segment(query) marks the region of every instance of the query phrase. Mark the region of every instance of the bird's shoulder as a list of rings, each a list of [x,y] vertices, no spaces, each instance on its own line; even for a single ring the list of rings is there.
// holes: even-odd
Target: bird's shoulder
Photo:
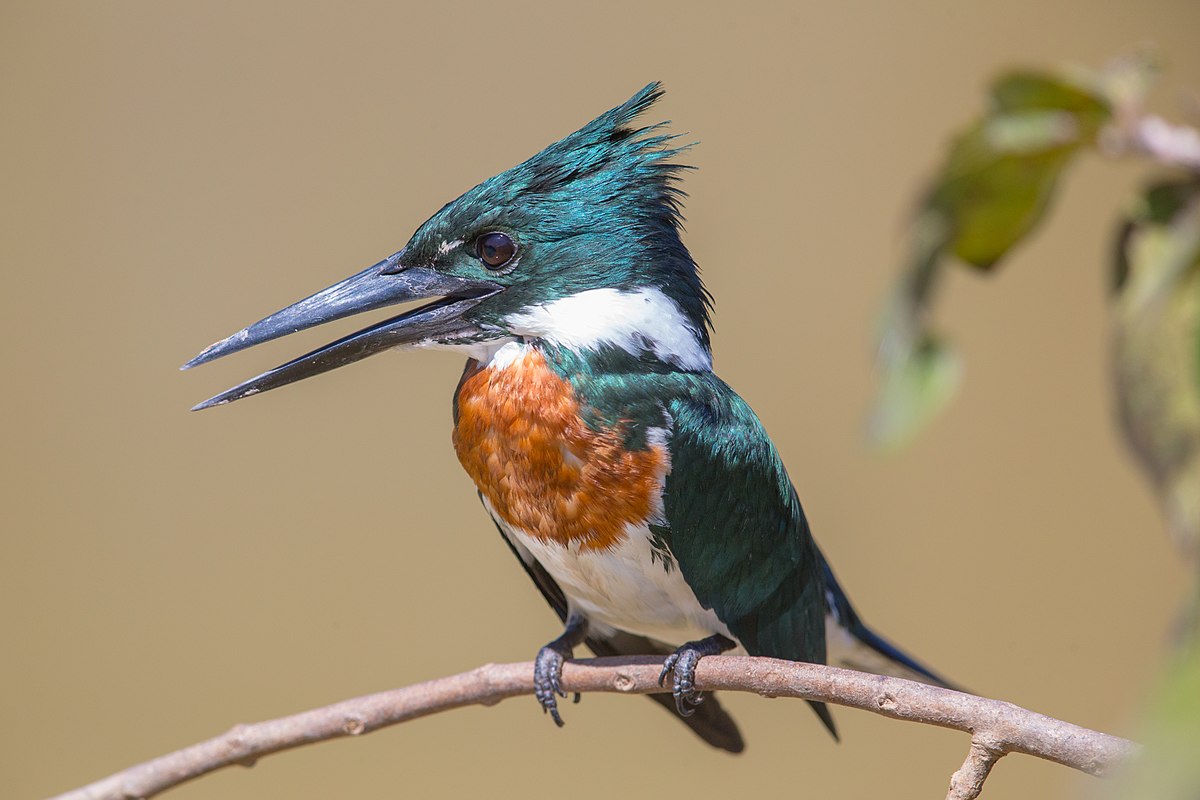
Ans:
[[[633,445],[649,445],[664,439],[671,456],[673,468],[685,465],[715,478],[728,472],[742,476],[744,488],[771,496],[773,501],[791,507],[795,496],[785,467],[764,426],[746,401],[734,389],[710,371],[689,372],[665,369],[618,372],[573,373],[569,376],[584,416],[598,426],[624,426],[634,437]]]
[[[686,438],[709,437],[723,441],[727,446],[713,454],[718,458],[759,454],[768,467],[782,469],[782,465],[764,428],[747,403],[727,384],[709,370],[688,371],[680,370],[651,358],[633,356],[615,348],[585,353],[546,346],[542,350],[547,364],[569,384],[583,417],[591,426],[603,428],[624,427],[634,437],[634,446],[646,446],[644,434],[646,428],[663,428],[673,437],[678,432]]]
[[[669,429],[670,472],[664,487],[665,538],[678,557],[720,561],[723,552],[730,563],[740,558],[768,558],[783,571],[806,558],[811,536],[803,510],[780,455],[755,412],[735,391],[715,375],[693,375],[688,382],[690,391],[678,393],[664,403]]]

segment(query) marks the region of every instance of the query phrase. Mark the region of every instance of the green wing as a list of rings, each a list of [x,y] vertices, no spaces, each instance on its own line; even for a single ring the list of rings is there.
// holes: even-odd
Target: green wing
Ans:
[[[664,492],[665,525],[654,530],[703,606],[711,608],[750,654],[819,663],[825,663],[825,599],[822,567],[804,513],[778,454],[754,412],[734,391],[713,375],[690,374],[689,389],[665,403],[671,419],[671,469]]]
[[[732,389],[711,373],[679,372],[650,358],[635,358],[614,349],[585,358],[560,348],[543,352],[561,376],[570,381],[582,405],[585,422],[599,430],[616,426],[626,433],[626,446],[637,450],[650,445],[657,428],[668,427],[671,463],[664,490],[663,525],[650,525],[665,569],[679,569],[703,606],[711,608],[749,653],[822,664],[826,659],[825,626],[826,604],[823,567],[798,499],[775,448],[752,410]],[[836,727],[824,704],[813,702],[812,707],[836,739]]]

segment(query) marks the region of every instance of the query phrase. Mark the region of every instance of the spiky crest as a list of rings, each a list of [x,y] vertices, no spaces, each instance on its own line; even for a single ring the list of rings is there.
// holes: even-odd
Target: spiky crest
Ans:
[[[706,351],[709,346],[710,298],[701,281],[696,266],[681,239],[683,192],[677,184],[679,171],[690,168],[672,160],[691,146],[670,146],[679,137],[661,132],[666,123],[636,127],[634,120],[662,96],[661,84],[652,82],[628,100],[520,164],[481,183],[441,209],[415,233],[408,247],[411,260],[438,263],[449,242],[472,242],[478,234],[495,228],[514,232],[528,251],[510,277],[514,289],[490,308],[512,314],[533,300],[553,301],[587,289],[608,288],[631,291],[646,287],[658,288],[682,309]]]

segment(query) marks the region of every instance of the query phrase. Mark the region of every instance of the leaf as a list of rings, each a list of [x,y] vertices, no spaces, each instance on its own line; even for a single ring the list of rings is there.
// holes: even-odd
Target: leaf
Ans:
[[[939,255],[945,245],[947,231],[940,216],[926,213],[914,226],[913,245],[910,266],[899,281],[881,325],[877,363],[881,382],[868,428],[869,437],[878,446],[888,449],[897,449],[908,443],[925,424],[945,408],[955,393],[961,376],[961,365],[955,354],[937,337],[924,328],[923,316],[940,271]]]
[[[994,82],[991,94],[996,109],[1005,112],[1024,110],[1054,110],[1070,113],[1080,125],[1080,137],[1091,139],[1112,115],[1112,105],[1097,81],[1080,79],[1073,76],[1056,75],[1023,70],[1010,73]]]
[[[956,391],[961,379],[961,363],[956,354],[937,339],[927,335],[911,343],[886,371],[880,391],[876,408],[869,425],[869,435],[874,442],[885,449],[898,449],[909,443],[919,430],[946,407]]]
[[[948,245],[955,256],[976,267],[989,269],[1032,229],[1043,216],[1060,172],[1071,153],[1070,147],[1060,144],[1060,133],[1050,133],[1041,123],[1011,115],[993,119],[970,131],[956,142],[946,170],[928,203],[929,209],[942,215],[952,233]]]
[[[1200,760],[1196,756],[1196,743],[1200,741],[1200,631],[1195,630],[1200,608],[1199,602],[1191,611],[1191,630],[1170,658],[1149,705],[1139,738],[1146,745],[1143,755],[1107,794],[1129,800],[1152,798],[1156,800],[1194,800],[1200,796]]]
[[[946,343],[926,327],[932,286],[949,255],[985,272],[991,270],[1037,227],[1051,204],[1061,175],[1078,151],[1093,146],[1118,109],[1124,114],[1139,106],[1155,70],[1151,59],[1140,54],[1119,60],[1098,74],[1078,69],[1056,72],[1027,69],[1010,71],[997,79],[990,88],[990,105],[984,115],[953,140],[943,164],[924,195],[914,232],[909,260],[893,294],[880,335],[880,386],[870,424],[872,439],[893,446],[908,439],[950,401],[962,370]]]
[[[1116,251],[1114,367],[1118,405],[1127,439],[1158,492],[1172,533],[1182,551],[1200,568],[1200,422],[1200,176],[1161,182],[1146,190],[1122,228]],[[1200,759],[1196,759],[1196,744],[1200,739],[1200,594],[1195,596],[1178,646],[1150,703],[1143,726],[1144,755],[1115,786],[1114,797],[1130,800],[1151,797],[1166,800],[1193,800],[1200,795]]]
[[[1001,77],[991,87],[992,106],[987,114],[954,142],[946,162],[927,199],[926,208],[943,214],[953,234],[947,245],[963,262],[988,270],[1035,227],[1045,213],[1060,173],[1079,148],[1093,143],[1102,126],[1112,117],[1112,105],[1102,94],[1097,80],[1089,83],[1070,77],[1031,71],[1017,71]]]
[[[1144,58],[1119,62],[1104,72],[1016,70],[999,77],[990,88],[990,106],[984,115],[952,141],[944,163],[922,199],[906,269],[899,278],[881,328],[879,359],[880,385],[869,425],[873,441],[893,447],[907,440],[948,404],[959,382],[962,368],[943,339],[926,328],[932,285],[949,255],[983,271],[990,270],[1039,224],[1051,202],[1060,177],[1076,152],[1095,144],[1102,128],[1112,120],[1116,104],[1139,101],[1149,75]]]
[[[1113,361],[1118,405],[1126,438],[1158,492],[1172,533],[1179,547],[1193,559],[1200,555],[1200,179],[1191,178],[1179,181],[1165,182],[1149,188],[1123,228],[1115,255],[1117,279]]]

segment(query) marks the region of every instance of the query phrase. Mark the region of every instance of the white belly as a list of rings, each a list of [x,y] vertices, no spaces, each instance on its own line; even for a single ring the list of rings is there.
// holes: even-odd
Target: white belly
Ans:
[[[617,629],[640,634],[675,646],[719,633],[734,638],[713,612],[701,605],[673,562],[668,570],[652,548],[649,528],[643,526],[629,528],[627,537],[614,548],[604,551],[539,541],[492,515],[522,558],[537,561],[550,574],[566,596],[571,611],[587,618],[593,630]]]

